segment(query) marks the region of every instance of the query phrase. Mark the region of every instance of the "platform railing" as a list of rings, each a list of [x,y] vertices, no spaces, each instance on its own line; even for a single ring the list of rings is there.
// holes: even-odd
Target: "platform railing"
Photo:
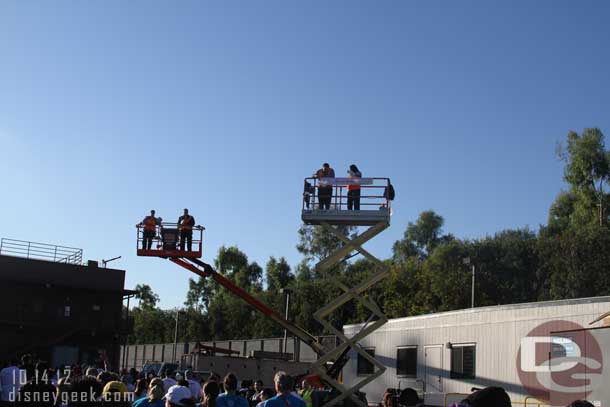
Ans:
[[[5,255],[17,257],[63,263],[81,265],[83,261],[83,249],[42,243],[3,238],[0,241],[0,255]]]
[[[332,192],[330,209],[339,210],[348,210],[348,185],[360,185],[360,210],[373,210],[384,208],[390,211],[391,201],[389,197],[390,179],[381,177],[357,178],[338,177],[332,178],[309,177],[304,179],[302,210],[315,210],[319,209],[319,190],[320,186],[329,185],[333,187]]]
[[[163,251],[163,229],[173,229],[177,231],[177,238],[175,242],[178,250],[180,243],[180,231],[177,223],[163,222],[155,227],[155,235],[153,238],[153,242],[151,250]],[[192,227],[193,234],[192,237],[192,244],[193,252],[202,252],[202,235],[205,228],[199,225],[197,225]],[[143,239],[144,225],[138,223],[137,228],[137,249],[142,251],[144,238]]]

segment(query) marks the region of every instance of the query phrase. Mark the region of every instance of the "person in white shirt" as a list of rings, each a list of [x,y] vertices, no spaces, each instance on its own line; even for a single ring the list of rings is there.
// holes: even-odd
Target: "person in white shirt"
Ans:
[[[193,378],[193,374],[191,370],[186,370],[185,372],[186,380],[188,381],[189,385],[189,390],[191,391],[192,397],[197,403],[200,400],[201,396],[201,386],[199,382]]]
[[[162,379],[163,383],[163,386],[166,394],[170,387],[171,387],[177,384],[177,381],[173,378],[173,374],[166,372],[164,374],[164,378]]]

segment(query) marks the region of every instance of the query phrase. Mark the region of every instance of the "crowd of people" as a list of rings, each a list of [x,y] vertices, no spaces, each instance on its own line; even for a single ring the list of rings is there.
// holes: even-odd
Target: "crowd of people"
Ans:
[[[102,407],[311,407],[311,388],[305,379],[299,392],[295,391],[295,380],[283,371],[275,373],[273,387],[265,387],[262,380],[239,380],[232,372],[221,379],[218,375],[212,374],[207,377],[196,377],[192,371],[176,372],[165,372],[158,378],[154,372],[139,372],[134,369],[114,373],[100,368],[72,366],[51,370],[44,361],[33,364],[26,361],[11,360],[0,372],[1,405],[32,407],[85,407],[89,406]]]
[[[211,407],[320,407],[339,394],[334,390],[326,390],[317,376],[303,376],[295,379],[282,370],[275,374],[272,387],[265,387],[262,380],[240,380],[232,372],[222,378],[213,373],[206,377],[198,377],[190,370],[179,372],[162,372],[159,378],[153,371],[143,372],[123,369],[120,373],[114,373],[103,368],[74,366],[52,369],[44,362],[33,363],[32,358],[28,354],[19,361],[13,359],[0,370],[0,406],[13,407]],[[505,390],[500,387],[488,387],[483,389],[476,389],[462,401],[448,405],[450,407],[511,407],[511,401]],[[387,389],[378,407],[418,407],[424,405],[415,389],[408,388],[400,391],[396,389]],[[566,407],[594,407],[589,401],[577,400]],[[356,407],[355,403],[348,399],[342,406]],[[368,402],[361,392],[358,396],[364,403]]]

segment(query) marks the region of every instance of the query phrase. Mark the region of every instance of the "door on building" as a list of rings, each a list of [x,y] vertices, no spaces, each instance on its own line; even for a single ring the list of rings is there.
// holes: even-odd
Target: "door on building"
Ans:
[[[442,393],[443,389],[443,385],[442,380],[443,376],[442,371],[442,345],[430,345],[424,346],[425,360],[425,377],[426,393]]]

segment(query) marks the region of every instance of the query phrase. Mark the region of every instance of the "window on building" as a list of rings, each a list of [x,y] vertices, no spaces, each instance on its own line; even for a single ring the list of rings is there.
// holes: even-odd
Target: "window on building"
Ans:
[[[464,379],[474,379],[476,376],[475,366],[476,368],[476,346],[472,344],[467,345],[453,345],[451,349],[451,378]]]
[[[71,307],[69,306],[65,306],[64,309],[64,317],[70,317],[71,313]]]
[[[357,375],[370,375],[374,373],[374,364],[365,358],[359,353],[357,359]],[[369,349],[364,349],[367,353],[373,357],[375,356],[375,352],[374,348],[367,348]]]
[[[407,377],[411,377],[415,378],[417,375],[417,346],[405,346],[397,348],[397,352],[396,361],[397,359],[396,372],[397,376]]]

